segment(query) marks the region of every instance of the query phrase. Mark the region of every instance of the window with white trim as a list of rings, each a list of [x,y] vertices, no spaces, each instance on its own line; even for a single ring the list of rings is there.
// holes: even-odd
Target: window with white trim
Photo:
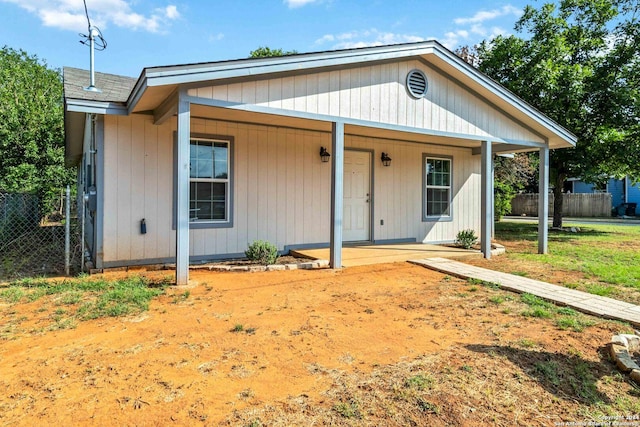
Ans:
[[[190,198],[189,217],[191,222],[228,222],[230,210],[230,178],[229,174],[230,154],[229,141],[201,138],[192,138],[190,142]]]
[[[452,174],[452,159],[444,157],[432,157],[427,155],[423,155],[423,166],[424,176],[423,181],[424,185],[423,192],[423,216],[425,220],[444,218],[451,218]]]

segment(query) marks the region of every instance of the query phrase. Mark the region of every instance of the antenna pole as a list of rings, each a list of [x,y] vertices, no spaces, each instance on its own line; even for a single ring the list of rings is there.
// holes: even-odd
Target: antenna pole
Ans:
[[[102,91],[95,86],[95,67],[94,63],[95,51],[95,35],[97,34],[97,30],[90,26],[89,31],[89,36],[88,36],[90,44],[90,85],[84,89],[88,91],[100,93]]]

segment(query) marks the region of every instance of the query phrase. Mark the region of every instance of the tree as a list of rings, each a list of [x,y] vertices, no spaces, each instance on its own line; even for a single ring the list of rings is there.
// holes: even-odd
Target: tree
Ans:
[[[544,4],[538,9],[527,6],[515,29],[530,35],[528,39],[513,36],[505,37],[499,36],[490,42],[483,42],[478,48],[480,61],[479,69],[509,89],[575,134],[578,140],[575,148],[552,151],[550,155],[550,170],[555,199],[553,226],[562,227],[562,190],[567,177],[580,177],[586,180],[595,180],[603,176],[630,176],[636,180],[640,179],[640,26],[638,19],[640,4],[637,0],[561,0],[559,4]]]
[[[283,56],[293,55],[299,53],[295,50],[289,51],[284,51],[280,48],[276,49],[272,49],[268,47],[262,47],[262,46],[250,52],[250,58],[278,57]]]
[[[39,196],[42,212],[48,212],[52,210],[55,198],[59,196],[60,189],[74,181],[75,172],[64,167],[63,92],[61,75],[59,71],[48,68],[45,63],[21,50],[15,50],[5,46],[0,51],[0,190],[11,192],[21,192],[34,193]]]
[[[538,156],[534,153],[516,153],[513,158],[496,156],[494,162],[494,211],[495,219],[499,221],[503,216],[511,211],[511,202],[518,192],[526,189],[530,189],[535,178],[537,168],[539,163]]]
[[[523,190],[532,191],[533,186],[537,192],[537,184],[535,181],[535,174],[539,161],[537,153],[516,153],[512,157],[496,156],[494,159],[494,217],[498,221],[505,215],[511,212],[511,202],[518,192]],[[477,46],[461,46],[454,51],[463,60],[476,68],[480,65],[480,59]]]

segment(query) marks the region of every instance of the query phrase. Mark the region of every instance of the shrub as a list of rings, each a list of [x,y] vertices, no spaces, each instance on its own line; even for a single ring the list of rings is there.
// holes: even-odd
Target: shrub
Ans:
[[[246,257],[250,260],[265,265],[274,264],[278,257],[278,251],[276,246],[267,241],[257,240],[252,243],[245,252]]]
[[[475,234],[475,231],[471,229],[459,231],[456,237],[456,244],[464,248],[464,249],[468,249],[478,242],[478,238]]]

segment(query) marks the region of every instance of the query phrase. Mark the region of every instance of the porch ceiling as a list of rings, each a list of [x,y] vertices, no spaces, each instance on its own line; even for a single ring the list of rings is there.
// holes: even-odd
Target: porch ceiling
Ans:
[[[332,125],[330,121],[315,120],[274,114],[262,113],[192,104],[191,109],[191,117],[196,118],[264,125],[331,133]],[[424,134],[407,131],[377,127],[371,127],[363,125],[345,124],[345,134],[407,142],[468,148],[471,149],[480,147],[480,141],[453,137]]]

